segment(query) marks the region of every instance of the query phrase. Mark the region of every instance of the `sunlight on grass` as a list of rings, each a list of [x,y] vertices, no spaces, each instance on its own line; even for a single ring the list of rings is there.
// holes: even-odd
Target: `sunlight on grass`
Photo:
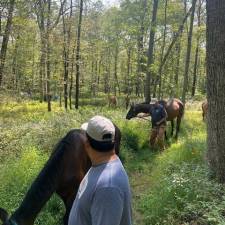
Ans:
[[[149,147],[148,143],[150,131],[150,123],[139,119],[125,120],[126,112],[125,108],[117,108],[86,106],[81,107],[77,110],[70,110],[66,111],[58,106],[58,103],[53,103],[53,113],[46,112],[46,103],[28,102],[13,102],[0,104],[0,128],[0,171],[0,192],[1,206],[13,211],[19,205],[31,183],[45,163],[56,143],[72,128],[79,128],[81,124],[96,114],[103,115],[110,118],[122,130],[122,139],[120,156],[129,175],[133,196],[134,225],[158,225],[205,224],[222,224],[225,205],[224,188],[207,177],[209,172],[205,162],[206,142],[206,126],[201,117],[200,104],[195,102],[195,107],[189,105],[181,124],[181,130],[178,142],[171,138],[168,142],[168,148],[162,152],[155,151]],[[61,220],[64,210],[63,203],[54,195],[42,211],[35,224],[61,224]],[[171,124],[168,123],[168,132]]]

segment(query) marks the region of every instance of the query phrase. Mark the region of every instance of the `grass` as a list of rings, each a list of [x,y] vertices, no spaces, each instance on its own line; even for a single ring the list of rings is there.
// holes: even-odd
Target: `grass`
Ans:
[[[104,115],[112,119],[120,128],[122,132],[121,157],[129,176],[133,195],[133,210],[134,224],[145,225],[179,225],[196,224],[205,225],[224,224],[225,192],[224,187],[209,179],[207,166],[205,162],[206,136],[206,130],[205,125],[202,121],[199,103],[194,103],[196,107],[188,106],[181,128],[181,133],[178,141],[170,139],[167,150],[163,152],[156,152],[148,148],[148,139],[150,127],[148,122],[137,119],[125,121],[126,110],[121,108],[113,109],[106,107],[82,106],[79,110],[66,112],[55,103],[53,105],[53,113],[46,112],[46,105],[34,101],[16,102],[12,101],[0,104],[0,171],[0,206],[5,208],[12,212],[18,207],[30,185],[48,158],[53,147],[61,137],[65,135],[68,130],[78,127],[92,116],[97,114]],[[39,215],[35,224],[61,224],[61,219],[64,212],[63,203],[55,194]]]

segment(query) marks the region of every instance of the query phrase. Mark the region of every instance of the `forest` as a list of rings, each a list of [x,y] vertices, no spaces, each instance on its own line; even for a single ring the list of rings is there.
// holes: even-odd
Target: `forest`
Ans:
[[[81,125],[95,115],[102,115],[113,121],[121,132],[120,152],[119,156],[129,177],[132,195],[132,217],[134,225],[223,225],[225,220],[225,104],[225,0],[122,0],[118,1],[88,0],[0,0],[0,224],[7,225],[38,225],[66,224],[64,216],[67,212],[66,203],[56,189],[49,189],[49,197],[33,198],[31,189],[36,185],[35,180],[48,163],[61,140],[73,129],[80,129]],[[155,105],[157,101],[166,103],[162,106],[167,113],[166,129],[168,138],[164,140],[165,147],[163,151],[156,146],[149,145],[149,136],[153,134],[151,112],[143,116],[144,111],[134,113],[138,105]],[[178,101],[179,114],[170,119],[170,105]],[[48,189],[48,181],[54,182],[51,177],[43,181],[43,187]],[[174,127],[176,133],[175,137],[170,134]],[[128,116],[132,111],[133,115],[128,120]]]

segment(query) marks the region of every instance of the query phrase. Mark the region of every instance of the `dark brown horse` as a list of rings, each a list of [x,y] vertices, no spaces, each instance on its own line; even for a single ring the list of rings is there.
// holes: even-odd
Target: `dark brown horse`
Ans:
[[[84,144],[87,139],[83,132],[80,130],[76,129],[68,132],[66,136],[59,142],[46,164],[31,186],[18,209],[9,217],[7,211],[0,208],[0,218],[3,222],[3,225],[33,225],[38,214],[55,191],[63,201],[66,209],[66,212],[64,216],[64,225],[68,225],[68,219],[70,211],[81,181],[91,165],[91,163],[84,149]],[[119,152],[120,143],[121,137],[121,133],[118,127],[116,127],[116,135],[115,139],[116,141],[115,148],[117,155]]]
[[[207,116],[208,107],[208,103],[206,99],[202,104],[202,113],[203,121],[205,121],[205,119]]]
[[[160,104],[164,106],[167,112],[167,121],[171,121],[171,128],[172,126],[171,132],[171,136],[173,136],[174,123],[174,119],[177,118],[176,131],[175,137],[177,140],[180,127],[181,119],[183,115],[184,111],[184,106],[182,102],[178,99],[175,99],[175,98],[168,101],[162,100],[158,101],[159,103]],[[128,120],[135,117],[140,113],[147,113],[150,115],[151,115],[151,111],[154,104],[140,103],[142,104],[131,105],[131,107],[126,116],[126,120],[127,118]]]

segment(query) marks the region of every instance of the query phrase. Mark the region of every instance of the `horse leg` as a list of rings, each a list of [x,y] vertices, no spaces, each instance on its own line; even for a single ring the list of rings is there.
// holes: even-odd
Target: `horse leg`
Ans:
[[[174,120],[171,120],[171,138],[173,136],[174,124]]]
[[[168,139],[166,129],[164,135],[165,135],[165,139],[167,142]]]
[[[175,139],[179,138],[178,137],[178,135],[180,128],[181,118],[179,115],[177,118],[176,131]]]

